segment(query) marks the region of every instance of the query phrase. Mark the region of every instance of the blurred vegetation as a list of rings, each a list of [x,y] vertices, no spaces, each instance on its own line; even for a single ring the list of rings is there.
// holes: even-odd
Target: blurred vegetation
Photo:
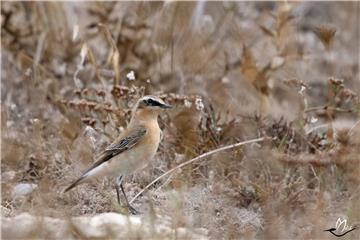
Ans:
[[[2,216],[11,217],[23,212],[60,218],[111,211],[123,211],[117,206],[111,178],[84,186],[66,195],[61,194],[62,189],[92,163],[94,156],[100,151],[126,127],[135,101],[145,94],[157,95],[177,107],[159,118],[164,137],[156,157],[147,168],[127,177],[125,187],[132,197],[156,177],[187,160],[214,149],[248,139],[266,137],[266,141],[223,152],[178,170],[156,184],[134,203],[145,215],[170,217],[173,227],[206,228],[210,239],[234,238],[277,239],[312,238],[317,239],[330,237],[324,229],[332,228],[339,216],[346,216],[352,225],[360,223],[360,207],[359,40],[359,2],[194,2],[2,2],[1,7],[1,135]],[[26,196],[14,197],[13,188],[20,183],[35,183],[38,187]],[[348,235],[355,240],[360,235],[358,230]]]

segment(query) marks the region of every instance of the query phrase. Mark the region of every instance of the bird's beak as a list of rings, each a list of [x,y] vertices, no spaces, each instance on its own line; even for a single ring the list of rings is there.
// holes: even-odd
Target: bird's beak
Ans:
[[[168,109],[172,108],[172,106],[167,104],[163,104],[162,103],[161,108]]]

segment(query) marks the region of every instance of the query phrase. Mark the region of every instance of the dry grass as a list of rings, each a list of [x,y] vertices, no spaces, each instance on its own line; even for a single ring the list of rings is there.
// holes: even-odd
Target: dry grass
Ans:
[[[360,224],[360,118],[359,49],[359,2],[252,3],[248,2],[206,3],[165,2],[109,2],[105,3],[35,2],[3,2],[1,8],[1,83],[1,135],[2,217],[16,216],[22,212],[65,219],[74,216],[124,210],[117,206],[112,179],[105,179],[93,184],[84,185],[65,195],[61,194],[62,189],[92,163],[94,155],[100,151],[125,128],[130,116],[130,110],[136,99],[145,94],[156,94],[177,107],[159,118],[164,137],[155,159],[144,169],[126,178],[125,190],[133,197],[158,176],[195,157],[215,149],[250,139],[265,137],[265,141],[221,152],[179,168],[159,180],[133,203],[150,219],[159,215],[170,219],[171,227],[206,228],[210,239],[237,238],[268,239],[323,239],[331,236],[322,230],[333,227],[338,217],[347,217],[349,224]],[[21,198],[14,198],[11,191],[17,183],[33,183],[39,185],[31,194]],[[348,239],[358,239],[360,231],[355,231],[348,235]],[[136,80],[129,80],[128,73],[133,70]]]

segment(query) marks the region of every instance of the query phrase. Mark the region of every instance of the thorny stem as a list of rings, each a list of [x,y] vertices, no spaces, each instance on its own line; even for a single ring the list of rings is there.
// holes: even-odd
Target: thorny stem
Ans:
[[[194,162],[202,159],[219,152],[235,148],[244,145],[259,142],[265,141],[265,137],[260,137],[262,138],[253,139],[245,141],[240,142],[222,147],[205,153],[199,156],[185,162],[171,169],[158,177],[141,190],[130,202],[131,205],[145,190],[146,190],[162,178],[168,175],[178,169],[190,164]]]

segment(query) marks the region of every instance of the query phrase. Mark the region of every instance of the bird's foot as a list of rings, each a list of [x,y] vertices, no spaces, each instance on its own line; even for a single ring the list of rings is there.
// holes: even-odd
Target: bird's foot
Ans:
[[[138,211],[130,205],[127,206],[129,212],[133,215],[138,215],[142,213]]]

